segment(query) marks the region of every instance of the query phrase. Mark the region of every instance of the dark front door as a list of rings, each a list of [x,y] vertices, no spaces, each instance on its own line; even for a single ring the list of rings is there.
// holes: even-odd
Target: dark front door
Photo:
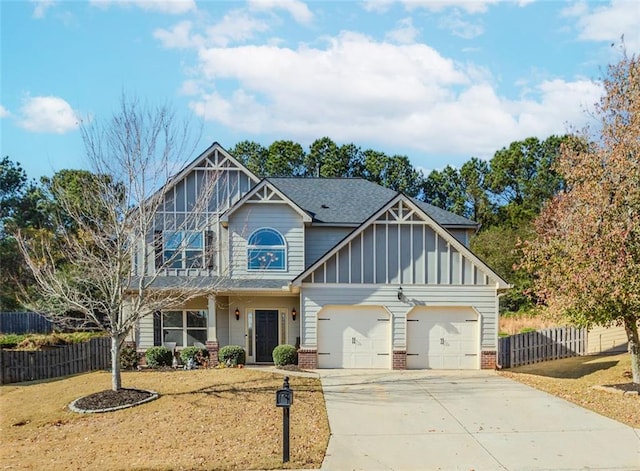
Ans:
[[[255,334],[256,346],[256,362],[273,362],[272,351],[278,344],[278,310],[255,310],[256,324],[256,330]]]

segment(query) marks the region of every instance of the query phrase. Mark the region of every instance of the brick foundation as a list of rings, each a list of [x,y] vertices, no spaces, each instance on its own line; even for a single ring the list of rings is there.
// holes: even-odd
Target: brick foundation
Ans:
[[[299,368],[304,369],[318,369],[317,350],[313,349],[306,349],[302,348],[298,350],[298,364]]]
[[[209,366],[214,367],[218,365],[218,361],[219,343],[216,341],[206,341],[206,347],[209,353]]]
[[[481,369],[495,369],[497,361],[497,351],[481,351]]]
[[[399,350],[393,351],[393,355],[392,362],[393,362],[392,367],[393,370],[406,370],[406,350]]]

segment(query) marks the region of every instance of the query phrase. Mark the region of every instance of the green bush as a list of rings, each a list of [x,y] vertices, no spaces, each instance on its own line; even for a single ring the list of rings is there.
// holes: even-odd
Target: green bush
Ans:
[[[23,341],[27,336],[23,334],[2,334],[0,337],[0,348],[14,348]]]
[[[139,355],[136,349],[130,345],[126,345],[121,348],[120,355],[120,364],[121,368],[126,370],[131,369],[136,369],[138,365],[139,361]]]
[[[294,365],[297,364],[297,351],[294,345],[283,344],[275,347],[272,354],[275,365],[276,366]]]
[[[148,349],[145,353],[146,364],[151,367],[171,366],[173,358],[172,352],[164,346],[155,346]]]
[[[520,329],[519,333],[525,333],[536,332],[537,330],[536,328],[530,327],[525,327],[521,329]]]
[[[193,346],[189,346],[191,347],[186,347],[180,351],[180,358],[183,364],[187,364],[190,359],[193,359],[199,366],[203,366],[207,362],[209,354],[207,348],[200,348]]]
[[[220,348],[218,356],[219,362],[226,364],[228,363],[231,365],[244,365],[246,360],[246,356],[244,348],[240,346],[236,345],[231,345]]]

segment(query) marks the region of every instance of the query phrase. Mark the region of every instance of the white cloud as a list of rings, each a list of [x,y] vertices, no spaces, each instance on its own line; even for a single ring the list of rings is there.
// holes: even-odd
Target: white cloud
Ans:
[[[185,49],[195,47],[202,45],[202,37],[197,35],[192,35],[192,23],[189,21],[181,21],[169,29],[158,29],[153,32],[153,36],[160,41],[165,48]]]
[[[235,43],[242,43],[254,38],[256,33],[264,32],[269,30],[269,24],[257,18],[251,16],[247,11],[239,9],[229,11],[221,20],[207,28],[204,34],[194,33],[194,24],[190,21],[182,21],[167,29],[156,29],[152,35],[161,42],[164,47],[177,49],[198,48],[209,46],[216,46],[225,47]]]
[[[80,119],[78,115],[64,99],[52,96],[39,96],[35,97],[26,97],[20,110],[20,117],[17,123],[25,129],[32,132],[54,133],[61,134],[77,129],[79,126]]]
[[[35,4],[33,13],[33,17],[40,19],[45,17],[46,11],[57,3],[55,0],[29,0]]]
[[[190,104],[195,113],[209,121],[215,121],[236,130],[253,134],[284,135],[303,143],[328,134],[336,141],[376,143],[397,148],[410,148],[424,153],[489,157],[500,147],[532,135],[543,137],[566,132],[568,123],[580,128],[587,118],[583,110],[596,102],[601,92],[600,86],[586,80],[554,80],[527,84],[528,95],[513,101],[498,94],[490,71],[475,64],[456,63],[424,44],[395,44],[377,41],[357,33],[343,32],[340,36],[330,39],[324,48],[305,45],[294,49],[274,45],[200,48],[197,76],[185,82],[182,90],[192,97]],[[430,167],[430,163],[416,161],[415,165]]]
[[[396,3],[401,4],[409,11],[417,9],[428,9],[429,11],[438,12],[448,9],[457,9],[470,14],[486,13],[490,5],[497,4],[500,0],[363,0],[363,7],[367,12],[386,13],[392,5]],[[518,3],[521,7],[535,0],[520,0]]]
[[[440,28],[449,30],[454,35],[467,39],[472,39],[481,35],[484,33],[484,27],[479,23],[474,23],[469,21],[463,20],[458,12],[452,13],[454,14],[442,16],[439,20],[438,24]]]
[[[414,42],[420,33],[418,29],[414,27],[412,20],[410,17],[403,19],[399,21],[396,28],[388,32],[386,35],[387,38],[392,41],[401,44],[409,44]]]
[[[143,10],[168,14],[182,14],[197,10],[195,0],[90,0],[90,3],[95,6],[102,8],[107,8],[112,5],[125,6],[136,6]]]
[[[390,7],[397,1],[395,0],[362,0],[362,6],[365,11],[379,13],[383,13],[387,12]]]
[[[207,28],[207,33],[208,45],[225,46],[233,42],[243,42],[254,37],[255,33],[263,32],[268,30],[269,26],[266,22],[252,16],[244,10],[233,10],[224,15],[221,21]]]
[[[0,105],[0,119],[11,116],[10,115],[10,113],[4,106]]]
[[[312,13],[304,2],[297,0],[248,0],[249,7],[253,10],[270,10],[281,9],[286,11],[293,17],[296,22],[303,24],[309,24],[313,19],[313,15]]]
[[[640,50],[640,6],[636,0],[613,0],[610,4],[604,5],[600,3],[589,4],[585,2],[580,2],[563,10],[563,15],[577,18],[577,26],[579,30],[579,39],[587,41],[597,41],[617,43],[624,34],[627,49],[631,51]]]

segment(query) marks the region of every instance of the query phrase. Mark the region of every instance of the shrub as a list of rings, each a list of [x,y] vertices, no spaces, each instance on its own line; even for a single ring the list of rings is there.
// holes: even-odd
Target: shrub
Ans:
[[[139,361],[139,355],[135,347],[128,345],[122,347],[120,354],[120,365],[122,369],[136,369],[138,365]]]
[[[155,346],[148,349],[145,353],[145,357],[147,365],[151,367],[169,366],[172,364],[173,356],[171,351],[167,348],[163,346]]]
[[[536,332],[537,330],[536,328],[532,327],[525,327],[521,329],[520,329],[519,333],[525,333]]]
[[[272,354],[275,365],[276,366],[294,365],[297,364],[297,351],[294,345],[283,344],[275,347]]]
[[[232,365],[244,365],[246,360],[246,356],[244,348],[240,346],[236,345],[231,345],[220,348],[218,356],[219,362],[226,364],[229,363]]]
[[[8,348],[6,349],[14,348],[23,341],[27,336],[23,334],[2,334],[0,337],[0,348]]]
[[[180,351],[180,358],[183,364],[187,364],[189,360],[193,359],[200,367],[206,364],[208,359],[208,350],[205,348],[200,348],[193,346],[189,346],[191,347],[186,347]]]

